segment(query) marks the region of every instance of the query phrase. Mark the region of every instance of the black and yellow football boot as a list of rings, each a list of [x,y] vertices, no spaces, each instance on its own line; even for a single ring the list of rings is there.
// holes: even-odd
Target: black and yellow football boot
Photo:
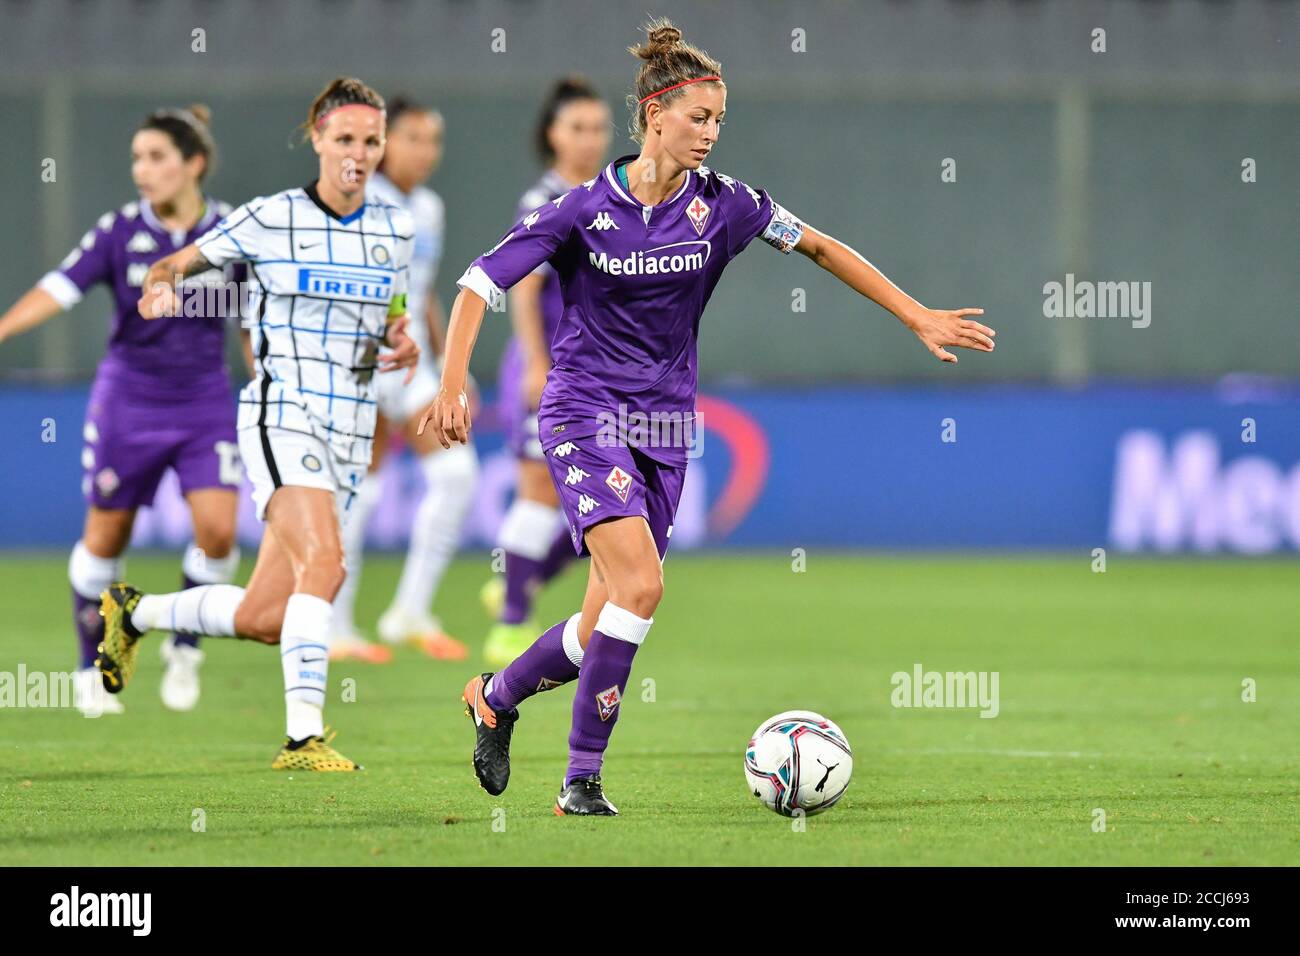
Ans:
[[[101,594],[100,614],[104,621],[104,634],[95,663],[101,673],[104,688],[108,693],[118,694],[129,682],[135,670],[142,633],[133,624],[130,616],[143,596],[141,592],[126,583],[118,582]]]
[[[287,736],[271,767],[276,770],[326,772],[347,772],[364,770],[362,766],[347,758],[330,746],[336,734],[330,728],[326,728],[326,736],[312,736],[296,742]]]

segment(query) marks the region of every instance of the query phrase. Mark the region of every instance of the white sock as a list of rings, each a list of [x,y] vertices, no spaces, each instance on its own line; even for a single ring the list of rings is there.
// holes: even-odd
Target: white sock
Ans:
[[[87,600],[98,600],[103,591],[115,582],[121,580],[125,572],[125,558],[104,558],[93,555],[86,547],[82,541],[78,541],[71,553],[68,569],[69,581],[72,588],[78,595]]]
[[[581,668],[584,655],[584,650],[580,641],[578,629],[581,618],[581,610],[568,619],[562,632],[562,646],[568,658],[575,667]]]
[[[601,609],[594,629],[609,637],[618,639],[638,646],[643,643],[653,622],[653,618],[643,619],[626,609],[607,601]]]
[[[332,609],[331,603],[310,594],[296,593],[290,596],[287,603],[281,632],[280,647],[285,689],[286,717],[286,733],[291,740],[323,735],[323,707],[325,702]]]
[[[235,614],[245,595],[245,588],[227,584],[212,584],[199,586],[167,594],[143,596],[130,616],[132,624],[142,632],[154,629],[165,629],[178,632],[213,637],[235,637]]]
[[[363,481],[352,504],[342,530],[345,564],[347,571],[345,579],[333,603],[333,627],[336,634],[350,634],[355,632],[355,604],[359,588],[362,569],[364,537],[370,515],[381,496],[382,490],[377,475],[369,474]]]
[[[240,560],[240,549],[235,545],[227,556],[220,558],[210,557],[192,541],[186,551],[182,561],[182,570],[185,576],[200,585],[221,584],[229,584],[237,573]]]
[[[534,561],[544,560],[565,520],[559,509],[537,502],[516,497],[508,509],[497,536],[498,544],[506,551]]]
[[[424,457],[420,463],[426,479],[426,491],[415,516],[409,548],[394,603],[411,614],[421,616],[429,614],[440,581],[458,546],[462,525],[472,502],[478,475],[478,461],[474,449],[467,445],[456,445],[452,449],[439,451]]]

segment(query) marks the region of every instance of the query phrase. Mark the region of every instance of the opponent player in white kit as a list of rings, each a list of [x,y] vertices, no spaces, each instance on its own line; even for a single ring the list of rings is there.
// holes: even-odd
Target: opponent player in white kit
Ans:
[[[417,435],[418,419],[440,387],[437,363],[442,353],[443,315],[433,288],[444,243],[445,218],[442,199],[424,184],[441,160],[444,127],[441,115],[400,96],[388,100],[386,148],[382,164],[367,184],[367,194],[410,211],[415,228],[407,306],[412,321],[408,331],[421,348],[421,359],[409,386],[395,376],[381,376],[378,385],[379,420],[369,479],[362,484],[343,535],[348,575],[334,603],[334,637],[331,643],[331,660],[353,659],[382,663],[392,659],[390,644],[410,643],[437,659],[464,660],[468,653],[464,645],[447,635],[430,612],[439,584],[454,553],[478,483],[478,460],[472,444],[444,450],[431,435]],[[382,643],[369,642],[356,627],[354,610],[361,576],[363,542],[366,523],[383,490],[375,474],[383,459],[388,428],[398,429],[418,457],[427,488],[413,519],[406,561],[394,598],[376,626]]]
[[[406,210],[365,196],[365,185],[384,155],[385,129],[384,99],[359,80],[341,77],[331,82],[311,105],[305,127],[320,161],[317,181],[244,204],[187,247],[152,265],[138,309],[146,319],[173,314],[177,278],[234,261],[247,262],[254,287],[249,303],[257,375],[239,395],[238,439],[260,518],[268,522],[249,586],[209,585],[164,595],[146,595],[122,582],[104,593],[105,634],[98,662],[108,691],[119,692],[133,676],[141,636],[155,627],[219,637],[242,637],[280,646],[286,701],[286,739],[272,766],[286,770],[351,771],[360,767],[330,747],[322,725],[333,600],[345,576],[341,531],[369,462],[376,418],[375,373],[407,368],[412,376],[420,350],[406,333],[405,302],[414,223]]]

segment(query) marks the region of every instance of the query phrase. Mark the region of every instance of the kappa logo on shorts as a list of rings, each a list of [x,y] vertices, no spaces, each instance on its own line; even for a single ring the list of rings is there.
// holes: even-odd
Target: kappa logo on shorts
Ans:
[[[581,515],[585,515],[589,513],[597,507],[599,503],[589,495],[583,494],[579,496],[578,505],[578,510]]]
[[[120,487],[120,480],[115,471],[112,467],[107,467],[100,470],[95,477],[95,484],[101,496],[105,498],[109,497]]]
[[[615,685],[595,695],[601,721],[608,721],[621,702],[621,696],[618,686]]]
[[[314,473],[322,470],[322,464],[319,458],[309,452],[302,457],[301,464],[309,471]]]
[[[626,504],[633,480],[631,476],[616,465],[604,481],[615,493],[622,503]]]
[[[552,455],[558,457],[565,457],[578,448],[573,442],[569,441],[556,446],[552,451]]]
[[[565,481],[565,484],[570,486],[578,484],[584,479],[591,475],[577,466],[570,465]]]

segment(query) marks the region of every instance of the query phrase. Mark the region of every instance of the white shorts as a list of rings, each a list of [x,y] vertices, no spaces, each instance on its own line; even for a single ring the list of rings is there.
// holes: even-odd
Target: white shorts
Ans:
[[[440,379],[430,354],[427,350],[421,352],[413,379],[409,385],[403,385],[407,372],[403,370],[388,372],[376,372],[377,392],[378,411],[391,423],[399,426],[414,417],[421,415],[433,401],[440,387]]]
[[[334,493],[340,528],[345,524],[353,501],[366,475],[367,465],[343,462],[321,440],[310,434],[273,427],[250,427],[238,431],[240,454],[252,486],[258,519],[264,522],[268,503],[276,489],[283,486],[318,488]]]

